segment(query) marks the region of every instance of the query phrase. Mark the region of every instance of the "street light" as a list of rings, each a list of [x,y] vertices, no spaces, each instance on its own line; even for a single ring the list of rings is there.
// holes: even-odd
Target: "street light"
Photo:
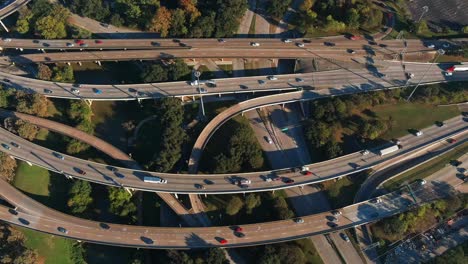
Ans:
[[[203,117],[205,117],[205,111],[204,107],[203,98],[200,87],[200,81],[199,76],[200,78],[201,72],[199,71],[195,71],[194,74],[197,79],[197,83],[198,91],[200,95],[200,100],[201,104],[202,112]]]
[[[434,63],[433,63],[432,62],[424,73],[422,77],[407,99],[408,102],[412,96],[421,83],[424,78],[428,72],[431,68],[433,64],[437,62],[438,57],[441,55],[445,54],[445,50],[442,49],[438,49],[437,52],[437,54],[434,60]]]
[[[419,23],[424,15],[424,14],[428,12],[429,8],[428,6],[424,6],[422,7],[423,11],[418,20],[417,23]]]

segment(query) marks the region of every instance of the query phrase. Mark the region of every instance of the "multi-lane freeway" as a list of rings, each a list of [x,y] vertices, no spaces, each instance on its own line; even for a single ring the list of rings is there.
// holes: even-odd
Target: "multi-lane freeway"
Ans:
[[[325,39],[292,39],[287,43],[283,40],[279,39],[263,38],[252,38],[212,39],[208,38],[204,39],[163,39],[159,38],[143,39],[83,39],[79,40],[73,39],[49,40],[31,39],[11,39],[0,41],[0,47],[4,49],[28,49],[61,50],[98,50],[117,49],[122,50],[141,49],[200,49],[249,50],[265,49],[271,51],[275,49],[293,50],[310,49],[336,50],[357,49],[361,49],[366,45],[373,49],[380,50],[390,50],[401,49],[405,46],[402,40],[389,40],[379,41],[375,44],[370,40],[350,40],[345,37],[338,37],[332,41]],[[440,47],[448,41],[433,40],[425,41],[415,39],[413,40],[407,40],[407,51],[425,50],[429,51],[435,49],[426,47],[428,43],[434,44]],[[252,43],[259,43],[257,47],[252,46]],[[326,45],[325,42],[334,43]],[[451,41],[457,41],[457,39]]]
[[[323,181],[352,174],[372,167],[395,158],[400,161],[404,159],[406,155],[458,133],[461,137],[467,133],[468,123],[460,116],[447,121],[444,128],[433,126],[423,130],[424,135],[419,137],[412,135],[408,135],[400,139],[404,148],[391,154],[382,157],[378,155],[377,149],[370,150],[370,154],[354,153],[331,160],[308,165],[312,175],[303,175],[300,170],[294,170],[288,169],[248,173],[224,174],[181,174],[159,173],[122,168],[111,167],[107,165],[80,159],[53,151],[23,139],[1,128],[0,135],[1,150],[11,156],[65,175],[102,184],[148,191],[187,194],[193,193],[206,194],[240,193],[264,191],[294,187]],[[143,181],[146,176],[164,178],[168,183],[152,183]],[[242,185],[237,182],[242,179],[248,179],[251,183],[247,185]],[[274,181],[266,181],[267,177]],[[273,180],[279,177],[279,181]]]
[[[43,232],[79,240],[118,246],[179,249],[186,248],[229,247],[237,247],[280,242],[331,232],[370,222],[407,210],[414,200],[418,203],[427,202],[447,194],[451,187],[428,184],[423,185],[413,184],[413,195],[392,193],[381,198],[382,202],[377,204],[366,202],[356,204],[340,209],[341,213],[335,228],[331,218],[332,214],[328,212],[302,217],[303,223],[296,223],[292,220],[286,220],[245,225],[241,225],[242,233],[246,235],[242,238],[237,236],[235,230],[237,226],[229,226],[194,228],[168,228],[120,225],[95,222],[74,217],[52,210],[26,196],[4,181],[0,186],[0,192],[10,204],[16,206],[17,211],[0,205],[0,219],[12,224]],[[461,184],[459,179],[454,185]]]
[[[330,88],[334,94],[354,92],[361,92],[384,88],[400,87],[406,84],[413,85],[419,82],[426,83],[468,80],[468,72],[460,72],[448,77],[444,76],[442,72],[454,64],[438,64],[431,67],[427,64],[413,63],[405,65],[405,70],[400,63],[390,62],[380,62],[374,67],[354,70],[350,69],[343,69],[331,71],[297,74],[276,75],[276,80],[268,79],[268,76],[241,77],[237,78],[215,79],[216,87],[212,87],[206,84],[201,85],[202,90],[198,90],[198,85],[192,85],[188,82],[169,82],[163,83],[99,85],[89,84],[75,84],[45,81],[8,74],[0,71],[0,81],[4,86],[28,92],[34,92],[50,97],[72,99],[103,100],[131,100],[170,97],[199,96],[268,91],[281,91],[302,89],[306,90]],[[415,74],[412,79],[408,79],[407,73]]]

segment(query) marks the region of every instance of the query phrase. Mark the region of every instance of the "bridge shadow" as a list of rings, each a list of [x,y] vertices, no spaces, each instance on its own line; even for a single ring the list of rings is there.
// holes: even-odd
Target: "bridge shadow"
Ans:
[[[205,240],[196,234],[195,233],[191,233],[190,236],[186,237],[185,239],[187,247],[191,248],[195,248],[208,247],[214,246],[214,244],[206,242]],[[224,238],[216,236],[215,239],[219,242],[224,239]]]

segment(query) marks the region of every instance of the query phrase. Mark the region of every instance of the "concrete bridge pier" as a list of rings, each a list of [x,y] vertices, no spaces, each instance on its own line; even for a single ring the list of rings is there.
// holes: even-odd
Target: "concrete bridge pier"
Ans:
[[[87,99],[83,100],[86,102],[89,107],[93,106],[92,105],[93,100]]]
[[[0,20],[0,23],[3,28],[4,28],[7,33],[9,32],[9,30],[3,22],[4,21]]]
[[[78,63],[77,61],[78,65],[82,66],[82,64],[79,60]]]
[[[100,66],[102,66],[100,61],[96,61],[96,65],[97,64]]]
[[[174,195],[178,200],[179,198],[177,193],[174,193]]]
[[[27,161],[25,162],[30,166],[34,165],[30,162],[28,161]]]
[[[71,66],[71,63],[70,62],[66,62],[67,65]]]
[[[14,160],[15,160],[15,157],[10,155],[9,157]]]
[[[65,174],[64,174],[67,179],[71,180],[74,178],[72,176]]]

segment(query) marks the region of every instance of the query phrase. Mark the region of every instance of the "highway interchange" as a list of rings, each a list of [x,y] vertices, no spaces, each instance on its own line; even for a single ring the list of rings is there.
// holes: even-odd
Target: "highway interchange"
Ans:
[[[410,195],[393,193],[382,197],[383,203],[375,204],[366,201],[341,209],[337,228],[332,228],[330,212],[302,217],[304,224],[289,220],[243,225],[244,238],[237,237],[233,227],[185,228],[170,228],[117,225],[90,221],[69,216],[53,210],[27,197],[10,185],[4,182],[0,184],[0,193],[16,210],[0,206],[0,218],[9,223],[44,232],[97,243],[123,246],[179,249],[213,247],[235,247],[280,242],[343,229],[369,222],[407,210],[413,201]],[[290,93],[251,100],[230,109],[208,125],[195,145],[195,153],[200,155],[206,143],[217,128],[233,116],[245,111],[267,105],[315,99],[324,96],[332,96],[398,87],[409,84],[467,80],[468,73],[457,74],[448,79],[442,74],[447,65],[437,65],[429,70],[427,64],[405,64],[403,68],[397,63],[386,62],[379,68],[356,70],[340,70],[307,74],[278,75],[276,80],[269,80],[267,76],[225,79],[217,79],[215,88],[211,87],[202,92],[187,82],[148,84],[118,85],[69,84],[48,82],[0,73],[2,84],[21,90],[40,93],[50,97],[93,100],[136,100],[172,96],[176,97],[271,91],[306,90],[302,92]],[[1,129],[0,136],[3,151],[11,156],[66,175],[103,184],[142,190],[175,193],[239,193],[274,190],[319,182],[350,174],[382,164],[404,160],[408,156],[436,144],[440,144],[450,137],[466,140],[467,122],[460,117],[446,121],[443,128],[435,126],[424,129],[424,136],[408,135],[400,139],[404,148],[385,157],[380,157],[373,148],[370,154],[354,153],[333,160],[307,165],[314,175],[304,175],[299,171],[288,169],[264,172],[219,175],[155,173],[115,167],[79,159],[62,154],[63,160],[52,150],[41,147]],[[384,56],[393,56],[407,46],[406,52],[430,52],[452,42],[444,41],[430,41],[436,48],[427,48],[428,43],[419,40],[395,41],[351,40],[344,38],[334,40],[332,45],[328,45],[326,40],[312,40],[294,39],[289,43],[272,39],[221,39],[96,40],[85,40],[78,42],[71,40],[25,40],[4,38],[0,45],[4,49],[91,50],[80,52],[59,52],[43,54],[26,54],[2,58],[7,63],[102,61],[171,58],[295,58]],[[427,202],[445,195],[454,188],[460,188],[462,180],[448,173],[433,175],[434,181],[424,185],[416,183],[412,186],[417,203]],[[29,0],[16,0],[0,10],[0,18],[4,18]],[[158,176],[168,180],[167,184],[144,183],[141,178],[148,175]],[[246,178],[252,182],[248,188],[243,188],[231,180]],[[267,182],[265,177],[285,177],[278,181]],[[191,158],[191,165],[196,166],[199,155]],[[284,179],[294,179],[294,184],[285,184]],[[408,73],[413,73],[416,77],[408,80]],[[72,92],[72,88],[81,90],[79,94]],[[93,51],[102,49],[126,51]],[[261,47],[252,47],[252,43],[259,43]],[[225,239],[230,242],[224,245],[220,242]]]
[[[300,170],[294,172],[289,169],[248,173],[224,174],[181,174],[159,173],[122,168],[117,168],[117,172],[111,170],[115,167],[80,159],[63,154],[58,155],[55,151],[37,145],[9,132],[4,129],[0,129],[2,151],[14,157],[65,175],[103,184],[148,191],[188,194],[192,193],[205,194],[240,193],[275,190],[315,183],[343,176],[367,169],[398,156],[404,156],[437,141],[441,141],[455,134],[464,135],[467,131],[468,123],[460,117],[446,121],[446,125],[442,128],[435,125],[424,130],[424,135],[419,137],[408,135],[400,139],[404,148],[394,153],[381,157],[377,154],[377,150],[373,150],[367,155],[358,152],[327,161],[308,165],[312,175],[303,175]],[[160,177],[167,180],[167,184],[148,183],[143,181],[144,176]],[[246,189],[234,182],[244,178],[250,180],[251,184]],[[266,182],[265,178],[279,177],[285,177],[277,181]],[[285,183],[285,179],[291,179],[295,181],[289,184]],[[15,143],[21,147],[14,147],[11,142]],[[204,189],[196,188],[202,184]],[[10,147],[6,150],[5,145]],[[63,160],[58,157],[63,156]]]

